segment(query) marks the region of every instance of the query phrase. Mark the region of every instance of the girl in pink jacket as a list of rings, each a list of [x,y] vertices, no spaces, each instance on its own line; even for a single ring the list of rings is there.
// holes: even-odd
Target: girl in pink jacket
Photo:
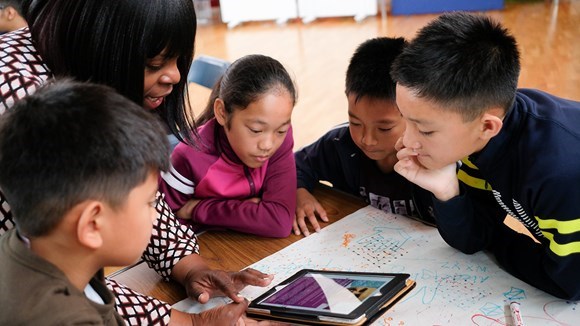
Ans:
[[[197,131],[200,144],[194,147],[181,142],[172,153],[172,168],[162,175],[160,186],[170,207],[184,223],[190,223],[199,231],[211,229],[227,229],[269,237],[286,237],[291,233],[296,199],[296,173],[293,152],[293,141],[291,125],[291,114],[296,101],[296,93],[293,81],[281,63],[271,57],[260,55],[248,55],[234,62],[214,88],[205,111],[196,122],[200,126]]]

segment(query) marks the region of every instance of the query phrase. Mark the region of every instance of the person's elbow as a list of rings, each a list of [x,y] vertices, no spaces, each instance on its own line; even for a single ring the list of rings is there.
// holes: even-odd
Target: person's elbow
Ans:
[[[447,236],[441,233],[442,237],[447,244],[455,249],[456,249],[465,254],[470,255],[474,254],[484,249],[484,246],[470,238],[461,238],[454,236]]]
[[[572,301],[576,301],[580,300],[580,283],[576,282],[563,282],[560,279],[559,286],[561,290],[557,291],[557,293],[552,293],[553,295],[562,299]],[[567,277],[565,278],[569,279],[571,278]]]
[[[480,247],[473,246],[472,244],[468,243],[461,243],[445,241],[451,246],[464,254],[471,255],[481,251]]]
[[[244,229],[240,230],[240,231],[257,235],[258,236],[272,238],[285,238],[289,236],[292,230],[292,227],[287,228],[285,227],[283,228],[273,224],[274,225],[269,225],[256,230],[257,229],[250,229],[248,230]]]
[[[576,292],[571,294],[570,297],[564,299],[566,299],[572,301],[576,301],[580,300],[580,289],[576,289]]]
[[[278,210],[272,214],[272,223],[269,223],[269,227],[265,230],[266,236],[274,238],[286,238],[291,234],[292,230],[294,215],[294,211],[290,212],[287,208],[282,210]]]
[[[270,236],[274,238],[285,238],[289,236],[291,234],[292,230],[292,220],[295,216],[288,216],[291,218],[285,218],[284,221],[280,221],[277,225],[273,226],[271,230]]]
[[[269,235],[273,238],[285,238],[289,236],[292,230],[291,226],[290,228],[284,229],[273,230],[273,232]]]

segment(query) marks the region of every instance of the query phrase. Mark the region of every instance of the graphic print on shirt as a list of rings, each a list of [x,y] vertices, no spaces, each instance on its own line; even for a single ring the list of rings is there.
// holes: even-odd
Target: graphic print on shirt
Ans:
[[[392,200],[388,197],[375,194],[375,193],[370,192],[366,198],[368,203],[373,207],[377,208],[387,213],[392,213],[400,215],[405,215],[409,216],[415,214],[415,208],[412,200],[403,200],[405,199],[397,200]]]
[[[531,219],[523,209],[521,205],[514,199],[512,199],[513,204],[515,209],[515,213],[503,202],[502,198],[501,193],[495,190],[492,190],[493,195],[498,203],[504,210],[508,214],[517,219],[526,226],[527,229],[533,231],[534,235],[540,238],[544,238],[544,236],[540,230],[537,223]]]
[[[458,179],[466,185],[473,188],[486,191],[491,191],[495,200],[504,211],[509,215],[515,218],[525,225],[526,228],[532,232],[539,239],[544,238],[544,236],[540,230],[537,222],[529,217],[519,202],[512,198],[513,207],[509,207],[504,201],[500,192],[494,189],[490,183],[482,177],[478,167],[473,164],[468,158],[463,158],[459,163],[460,168],[457,173]]]
[[[383,173],[379,168],[376,162],[369,159],[365,159],[360,161],[359,186],[359,192],[368,204],[385,212],[401,215],[412,216],[418,216],[415,205],[413,202],[412,187],[410,183],[403,177],[397,173]]]

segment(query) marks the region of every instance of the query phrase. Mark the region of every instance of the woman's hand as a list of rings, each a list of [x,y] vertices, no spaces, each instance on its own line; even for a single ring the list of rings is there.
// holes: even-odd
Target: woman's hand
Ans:
[[[251,268],[238,272],[227,272],[219,270],[203,269],[205,270],[193,270],[187,274],[184,284],[189,297],[201,303],[206,303],[210,298],[218,296],[224,295],[232,299],[235,303],[240,303],[244,301],[243,297],[239,296],[239,292],[248,285],[258,286],[262,287],[267,286],[273,281],[273,275],[263,273]]]

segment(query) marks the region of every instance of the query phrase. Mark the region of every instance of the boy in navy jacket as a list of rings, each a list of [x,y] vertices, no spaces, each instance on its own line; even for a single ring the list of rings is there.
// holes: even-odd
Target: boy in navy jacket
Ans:
[[[498,23],[485,16],[457,12],[442,15],[423,28],[393,64],[392,77],[397,83],[396,102],[407,124],[404,136],[397,144],[399,161],[395,166],[396,172],[432,193],[438,231],[448,244],[466,253],[489,250],[505,270],[520,279],[557,297],[575,300],[580,299],[580,283],[577,278],[580,266],[580,103],[556,97],[537,90],[517,90],[520,66],[516,40]],[[503,225],[507,213],[522,222],[538,242]],[[459,170],[455,163],[461,159]]]
[[[322,180],[330,182],[334,188],[362,198],[371,205],[387,212],[422,218],[425,222],[432,223],[434,219],[426,212],[418,212],[413,192],[412,184],[393,170],[393,166],[397,161],[395,143],[405,130],[405,123],[396,107],[395,98],[395,84],[389,75],[392,62],[405,46],[407,42],[402,38],[387,38],[383,37],[368,40],[359,46],[350,61],[346,76],[346,90],[349,122],[335,127],[311,145],[305,147],[295,153],[298,183],[296,214],[293,229],[295,234],[309,235],[306,218],[316,231],[320,230],[316,215],[323,221],[327,221],[326,213],[320,204],[310,193],[315,184]]]

